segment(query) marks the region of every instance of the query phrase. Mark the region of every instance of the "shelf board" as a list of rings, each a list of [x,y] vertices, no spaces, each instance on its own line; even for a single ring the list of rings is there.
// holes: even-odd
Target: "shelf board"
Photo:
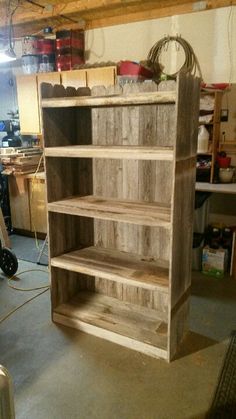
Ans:
[[[223,145],[227,145],[236,146],[236,142],[234,141],[223,141],[219,143],[219,144],[223,146]]]
[[[53,98],[49,98],[43,99],[41,103],[43,108],[83,107],[92,107],[117,106],[134,105],[157,104],[164,104],[175,103],[176,99],[176,92],[172,91],[164,91],[162,92],[156,92],[138,93],[126,95],[100,96],[102,97],[82,96],[69,97]]]
[[[104,278],[113,281],[153,290],[159,290],[168,294],[169,272],[164,261],[160,262],[146,261],[141,259],[141,256],[115,250],[96,247],[90,247],[74,251],[55,257],[51,259],[51,266],[71,271]]]
[[[95,293],[87,292],[81,292],[68,302],[61,304],[53,310],[53,319],[54,321],[83,331],[108,340],[153,356],[167,358],[167,324],[158,318],[158,313],[154,310],[121,301],[111,297]]]
[[[196,182],[195,187],[196,190],[199,191],[205,191],[214,193],[219,193],[236,194],[236,183],[226,183],[216,184],[204,182]]]
[[[198,151],[197,156],[202,155],[212,156],[214,154],[212,152],[208,152],[200,153]]]
[[[121,159],[150,160],[165,160],[172,161],[174,157],[173,147],[156,147],[134,146],[96,146],[92,145],[88,146],[83,146],[76,145],[72,146],[51,147],[45,148],[45,156],[48,157],[93,158]]]
[[[52,212],[82,216],[95,218],[99,219],[119,221],[135,224],[170,228],[170,220],[171,216],[170,211],[170,206],[158,203],[154,203],[126,200],[120,200],[112,198],[107,198],[96,196],[86,196],[82,197],[72,197],[62,200],[54,202],[48,204],[48,210]]]

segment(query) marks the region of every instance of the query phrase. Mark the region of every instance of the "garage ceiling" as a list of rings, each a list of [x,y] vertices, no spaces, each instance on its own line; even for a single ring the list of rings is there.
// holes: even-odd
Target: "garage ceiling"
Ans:
[[[236,4],[236,0],[210,0],[204,1],[182,0],[88,0],[0,0],[0,31],[7,26],[12,16],[12,22],[14,26],[14,35],[18,37],[37,33],[47,26],[52,26],[54,30],[65,28],[80,28],[89,29],[131,22],[157,18],[179,14],[195,12],[201,10],[207,10]]]

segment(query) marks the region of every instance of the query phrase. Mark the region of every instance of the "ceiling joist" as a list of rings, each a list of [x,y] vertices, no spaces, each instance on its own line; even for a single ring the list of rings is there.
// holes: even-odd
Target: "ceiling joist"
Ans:
[[[55,31],[64,28],[80,28],[89,29],[152,19],[206,10],[223,7],[232,6],[236,4],[236,0],[208,0],[204,1],[182,0],[116,0],[76,0],[60,2],[60,0],[53,0],[50,2],[47,0],[19,0],[18,5],[14,13],[12,20],[14,27],[14,35],[18,37],[37,33],[47,26],[52,26]],[[7,19],[5,3],[0,1],[0,30],[6,26]],[[17,4],[15,0],[12,6],[13,11]]]

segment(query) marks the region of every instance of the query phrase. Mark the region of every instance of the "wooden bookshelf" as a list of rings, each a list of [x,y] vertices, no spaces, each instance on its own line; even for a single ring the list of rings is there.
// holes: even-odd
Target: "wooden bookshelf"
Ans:
[[[66,89],[43,85],[42,113],[43,117],[48,208],[52,313],[52,321],[69,326],[152,356],[170,361],[176,353],[187,330],[191,276],[192,235],[200,86],[197,78],[181,74],[177,81],[162,82],[158,87],[153,83],[141,83],[119,87],[94,87],[86,98],[84,90],[79,90],[69,97],[70,88]]]

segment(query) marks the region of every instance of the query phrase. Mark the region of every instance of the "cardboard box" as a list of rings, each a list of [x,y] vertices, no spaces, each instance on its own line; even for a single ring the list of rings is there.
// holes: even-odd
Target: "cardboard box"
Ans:
[[[208,247],[210,246],[206,246],[203,248],[202,259],[202,272],[207,275],[216,277],[217,278],[223,278],[225,273],[227,269],[228,255],[228,251],[229,250],[220,248],[218,249],[213,249]]]

